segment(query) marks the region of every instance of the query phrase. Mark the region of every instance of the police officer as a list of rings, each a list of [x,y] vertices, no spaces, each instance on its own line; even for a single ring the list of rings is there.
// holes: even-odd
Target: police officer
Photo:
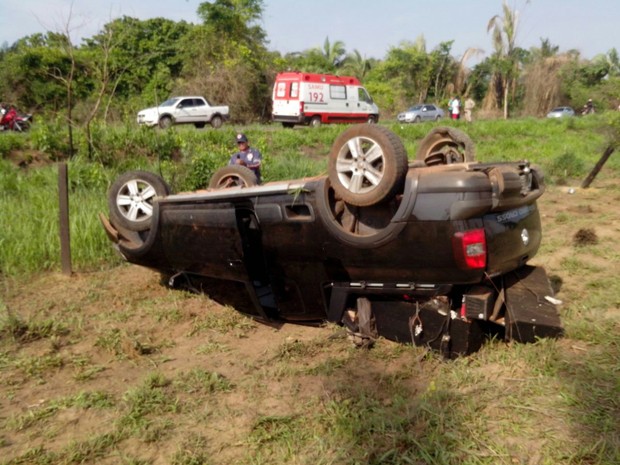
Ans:
[[[228,165],[240,165],[245,166],[253,171],[257,178],[258,183],[261,184],[261,175],[260,170],[262,158],[261,152],[254,148],[251,148],[248,142],[246,135],[242,133],[238,133],[236,136],[236,141],[239,151],[232,155]]]

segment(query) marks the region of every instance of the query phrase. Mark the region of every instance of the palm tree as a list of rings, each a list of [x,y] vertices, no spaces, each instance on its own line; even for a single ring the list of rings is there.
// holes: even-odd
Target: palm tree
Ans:
[[[337,68],[341,67],[344,63],[346,59],[345,55],[346,51],[344,42],[340,41],[336,41],[332,44],[330,44],[329,37],[326,37],[322,51],[320,48],[319,50],[331,67]]]
[[[494,68],[494,73],[492,81],[493,85],[489,87],[489,93],[495,92],[495,98],[502,103],[504,116],[506,120],[508,116],[508,93],[516,81],[518,61],[515,44],[518,25],[519,12],[510,8],[504,0],[503,3],[503,17],[496,15],[490,19],[487,27],[487,31],[492,33],[493,46],[495,51],[493,55]]]
[[[345,60],[346,64],[344,66],[346,72],[351,74],[362,80],[370,69],[371,69],[371,65],[370,61],[363,57],[356,48],[352,53],[347,56]]]

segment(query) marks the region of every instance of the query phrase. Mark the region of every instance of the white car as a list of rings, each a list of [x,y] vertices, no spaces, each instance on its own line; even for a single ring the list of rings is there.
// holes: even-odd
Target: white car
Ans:
[[[203,128],[208,122],[213,128],[218,128],[222,126],[223,122],[229,118],[229,106],[211,106],[205,98],[200,96],[181,96],[168,99],[157,107],[148,108],[140,111],[137,115],[137,124],[152,127],[157,125],[164,129],[168,128],[175,124],[193,124],[198,128]]]
[[[398,122],[413,123],[417,123],[423,121],[437,121],[443,117],[444,117],[444,111],[435,105],[431,104],[418,104],[397,115]]]
[[[575,111],[570,107],[567,106],[563,107],[557,107],[553,109],[547,114],[547,118],[557,118],[570,117],[575,116]]]

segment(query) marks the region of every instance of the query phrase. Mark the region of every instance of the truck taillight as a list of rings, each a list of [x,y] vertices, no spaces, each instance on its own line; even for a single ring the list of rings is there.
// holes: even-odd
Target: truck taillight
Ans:
[[[456,233],[453,237],[453,249],[456,261],[459,266],[465,269],[476,269],[485,268],[487,255],[486,240],[484,229],[475,229]]]

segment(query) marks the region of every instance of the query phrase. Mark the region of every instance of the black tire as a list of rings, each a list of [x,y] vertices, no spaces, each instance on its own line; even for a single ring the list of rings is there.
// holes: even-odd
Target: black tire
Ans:
[[[420,142],[416,155],[416,160],[424,161],[426,165],[432,166],[434,165],[458,163],[475,161],[475,147],[473,141],[463,132],[457,129],[450,127],[437,127],[428,133]]]
[[[258,183],[256,175],[251,169],[241,165],[231,165],[219,169],[213,174],[208,187],[211,189],[219,189],[231,187],[248,187],[257,185]]]
[[[320,127],[322,125],[322,121],[320,116],[319,115],[315,115],[311,120],[310,122],[310,126],[316,128]]]
[[[215,129],[219,129],[223,124],[223,120],[221,116],[217,115],[216,115],[212,117],[211,122],[211,126]]]
[[[343,132],[336,140],[332,146],[329,159],[328,172],[330,182],[337,195],[346,202],[356,206],[369,206],[392,199],[396,193],[402,190],[408,167],[408,163],[406,149],[398,136],[383,126],[361,124],[352,126]]]
[[[155,174],[143,171],[130,171],[118,177],[108,191],[108,204],[111,222],[132,231],[143,231],[151,228],[154,198],[168,195],[170,191],[169,187],[163,179]]]
[[[173,126],[173,121],[171,117],[169,116],[164,116],[160,118],[159,123],[159,127],[162,129],[168,129]]]
[[[413,123],[420,123],[421,119],[420,116],[416,116],[413,121]]]

